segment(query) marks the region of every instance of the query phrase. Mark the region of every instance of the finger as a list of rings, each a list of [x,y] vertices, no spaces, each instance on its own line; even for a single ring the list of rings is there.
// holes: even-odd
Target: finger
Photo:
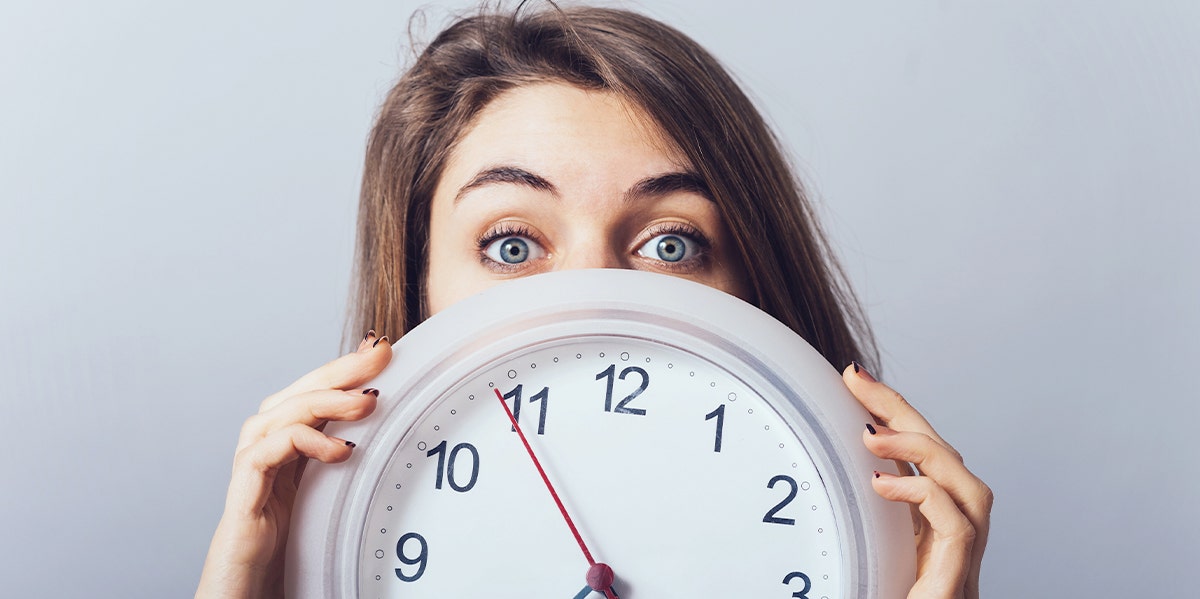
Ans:
[[[862,438],[868,450],[878,457],[916,464],[922,473],[944,489],[977,529],[986,529],[987,518],[991,508],[991,491],[983,482],[965,467],[955,454],[923,433],[896,431],[884,426],[867,424]]]
[[[950,450],[961,460],[961,456],[951,445],[941,438],[924,417],[908,403],[902,395],[884,384],[877,381],[862,365],[854,362],[842,372],[843,380],[851,392],[867,410],[883,424],[897,430],[923,433]]]
[[[920,564],[918,578],[908,597],[957,599],[961,597],[971,564],[972,549],[975,539],[975,531],[968,519],[958,508],[945,490],[928,477],[898,477],[878,471],[872,485],[878,494],[888,500],[904,502],[917,505],[931,532],[928,536],[927,559]]]
[[[356,349],[356,351],[361,351],[374,344],[374,342],[377,338],[376,332],[372,329],[367,331],[364,335],[360,343]]]
[[[274,432],[263,439],[240,450],[234,459],[234,468],[226,504],[226,514],[238,514],[251,518],[260,517],[263,509],[271,495],[276,475],[282,467],[302,457],[312,458],[327,463],[341,462],[349,458],[354,444],[348,441],[328,436],[308,426],[300,424],[295,424]]]
[[[379,391],[375,388],[344,390],[316,390],[291,397],[268,410],[252,416],[244,423],[239,438],[239,450],[267,436],[275,431],[297,423],[311,427],[317,427],[326,421],[355,421],[370,415],[376,407]]]
[[[340,357],[310,372],[280,391],[266,398],[260,406],[260,412],[269,410],[291,396],[320,389],[335,389],[346,390],[360,386],[381,372],[390,360],[392,355],[392,349],[387,336],[376,339],[358,351]]]

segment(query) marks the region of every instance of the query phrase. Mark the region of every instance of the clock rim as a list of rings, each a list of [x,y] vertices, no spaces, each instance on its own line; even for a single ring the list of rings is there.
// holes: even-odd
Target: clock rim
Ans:
[[[578,330],[578,325],[594,319],[670,330],[734,357],[781,395],[794,414],[785,413],[762,389],[750,385],[789,425],[824,478],[830,467],[849,476],[839,484],[825,484],[844,540],[839,543],[850,597],[904,597],[914,580],[915,552],[908,506],[884,501],[869,487],[870,472],[890,464],[868,453],[859,438],[864,424],[872,418],[849,393],[838,374],[819,353],[788,328],[743,300],[706,286],[671,276],[616,269],[591,269],[542,274],[510,281],[461,301],[418,326],[395,343],[393,361],[370,385],[380,389],[380,408],[370,419],[353,423],[331,422],[325,433],[363,440],[347,463],[309,468],[298,491],[289,546],[286,572],[288,587],[303,596],[343,594],[339,580],[356,580],[357,549],[338,553],[334,546],[347,535],[357,541],[363,533],[345,518],[329,518],[330,508],[338,509],[347,496],[353,506],[366,506],[379,481],[361,476],[368,463],[384,468],[395,448],[376,447],[370,440],[398,418],[408,419],[403,432],[393,436],[400,441],[425,411],[459,381],[514,352],[564,336],[614,336],[608,331]],[[455,375],[438,367],[473,359],[472,367]],[[694,354],[738,378],[743,376],[688,348],[669,343],[674,348]],[[412,395],[410,389],[420,389],[421,406],[399,398]],[[815,449],[796,424],[815,434],[820,446]],[[323,515],[328,520],[324,529],[314,522]],[[324,558],[320,567],[314,567],[318,552]],[[496,353],[497,345],[509,349],[507,354]],[[351,519],[365,521],[365,510]],[[513,348],[527,337],[535,341]],[[524,298],[518,305],[508,301],[515,297]]]

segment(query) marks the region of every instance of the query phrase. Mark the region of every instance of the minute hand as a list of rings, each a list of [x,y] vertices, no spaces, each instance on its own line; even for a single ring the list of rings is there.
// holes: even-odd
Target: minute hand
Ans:
[[[607,570],[609,580],[611,585],[611,569],[605,564],[598,564],[587,547],[578,530],[532,449],[515,416],[505,401],[499,389],[494,389],[495,394],[508,417],[514,430],[518,433],[520,439],[555,503],[583,553],[590,566],[589,573],[599,569]],[[608,599],[620,599],[610,587],[601,588],[591,587],[595,590],[603,592]]]

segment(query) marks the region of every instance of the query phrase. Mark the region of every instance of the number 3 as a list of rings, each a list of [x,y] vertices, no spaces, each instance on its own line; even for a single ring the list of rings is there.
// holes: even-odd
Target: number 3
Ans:
[[[806,574],[797,571],[787,574],[782,581],[784,585],[788,585],[795,578],[801,578],[804,584],[803,588],[799,591],[793,592],[791,596],[800,599],[808,599],[806,594],[811,588],[811,581]]]

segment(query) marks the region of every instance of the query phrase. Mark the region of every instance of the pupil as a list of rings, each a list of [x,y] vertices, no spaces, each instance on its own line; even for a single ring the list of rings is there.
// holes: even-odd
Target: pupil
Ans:
[[[504,241],[501,247],[501,255],[505,262],[512,264],[524,262],[528,257],[528,246],[526,242],[518,238],[511,238]]]
[[[684,257],[685,250],[683,241],[679,237],[673,236],[666,236],[658,243],[657,250],[660,259],[669,262],[676,262],[680,260]]]

